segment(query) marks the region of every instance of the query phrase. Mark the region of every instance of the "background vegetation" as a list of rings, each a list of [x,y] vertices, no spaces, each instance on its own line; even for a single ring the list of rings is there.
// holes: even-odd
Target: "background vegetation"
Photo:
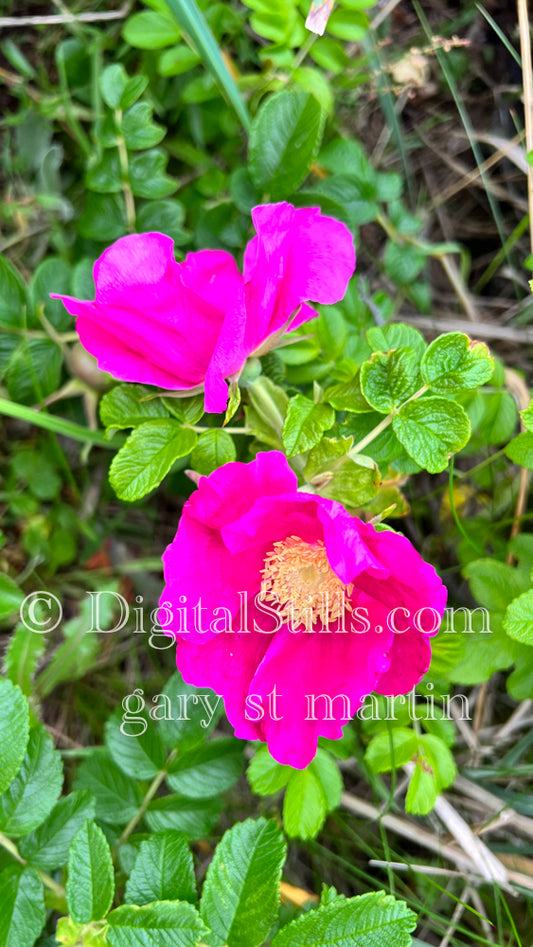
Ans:
[[[0,616],[5,665],[0,697],[0,945],[132,943],[240,945],[319,943],[352,944],[410,944],[416,918],[419,945],[529,944],[533,885],[532,744],[533,548],[528,471],[533,467],[533,413],[530,407],[532,311],[528,282],[533,266],[530,213],[531,85],[527,5],[500,3],[338,0],[323,38],[304,29],[310,0],[148,0],[119,8],[111,2],[23,3],[4,0],[0,18],[3,198],[0,208],[0,471]],[[437,567],[450,591],[450,606],[488,609],[492,634],[486,634],[478,611],[472,632],[437,636],[430,673],[417,694],[420,705],[458,691],[467,697],[471,719],[411,720],[404,706],[390,723],[356,720],[338,744],[325,743],[304,775],[275,765],[264,748],[243,748],[219,713],[209,733],[199,720],[151,723],[138,741],[119,732],[123,697],[141,687],[147,702],[162,691],[173,700],[194,691],[178,679],[170,640],[136,629],[133,607],[155,608],[162,585],[160,554],[174,535],[182,505],[194,487],[185,470],[206,474],[223,463],[275,446],[302,460],[301,477],[366,518],[380,514]],[[125,233],[159,230],[174,237],[178,260],[195,248],[225,248],[241,260],[254,204],[286,199],[299,206],[315,206],[345,222],[355,235],[358,269],[342,305],[324,308],[305,336],[263,358],[232,398],[230,433],[194,399],[143,401],[137,386],[114,386],[80,347],[71,318],[50,291],[93,298],[92,265],[106,246]],[[411,441],[397,421],[376,435],[376,426],[408,399],[422,363],[423,380],[447,407],[429,452],[423,450],[424,426]],[[23,597],[44,588],[64,605],[64,621],[47,635],[31,634],[17,616]],[[112,634],[88,634],[92,607],[86,590],[114,590],[130,604],[130,620]],[[156,470],[139,427],[156,422],[169,434],[164,464]],[[250,880],[227,910],[216,909],[245,872]],[[101,628],[117,622],[117,598],[105,597]],[[363,441],[370,464],[363,470],[347,452]],[[464,335],[490,346],[494,370],[482,345],[470,361]],[[445,356],[455,358],[453,383],[442,367]],[[390,350],[403,351],[401,366],[391,362]],[[281,915],[275,906],[283,867]],[[195,874],[203,893],[198,914]]]

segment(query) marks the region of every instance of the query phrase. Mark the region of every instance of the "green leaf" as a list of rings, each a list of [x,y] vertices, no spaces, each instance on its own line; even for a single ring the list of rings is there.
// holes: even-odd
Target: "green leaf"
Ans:
[[[529,590],[511,602],[506,611],[503,623],[505,630],[510,637],[524,644],[533,645],[533,590]]]
[[[141,843],[138,854],[126,885],[125,894],[126,903],[142,906],[154,901],[179,900],[195,903],[197,896],[192,854],[183,835],[177,831],[168,830],[164,832],[155,833]]]
[[[109,475],[110,481],[118,497],[131,502],[140,499],[160,484],[176,460],[191,453],[196,444],[197,436],[192,430],[182,428],[179,423],[171,419],[163,419],[145,422],[135,429],[113,460]]]
[[[183,74],[193,68],[201,62],[201,57],[193,50],[183,43],[181,43],[171,48],[162,52],[159,58],[157,70],[159,75],[166,77]]]
[[[147,726],[144,732],[139,735],[135,735],[127,731],[127,723],[123,724],[121,715],[118,711],[108,719],[105,726],[105,742],[115,763],[121,768],[126,775],[136,779],[153,780],[164,767],[166,756],[162,740],[153,723],[146,721]],[[125,732],[120,729],[123,725]]]
[[[266,746],[261,746],[255,754],[248,767],[247,776],[253,791],[258,794],[263,796],[276,793],[285,788],[293,772],[291,767],[280,764],[271,756]]]
[[[188,798],[210,798],[223,792],[235,783],[241,774],[243,767],[242,747],[232,738],[215,740],[180,755],[169,767],[167,781],[168,785],[175,791]]]
[[[468,563],[461,573],[468,579],[473,596],[481,605],[493,612],[504,612],[510,602],[529,588],[529,577],[527,572],[492,558],[481,558]]]
[[[428,255],[423,251],[408,244],[401,245],[388,241],[386,245],[384,260],[385,273],[397,284],[401,286],[408,286],[413,283],[416,278],[425,267]]]
[[[225,63],[218,45],[204,17],[195,0],[166,0],[166,4],[180,25],[183,30],[192,41],[195,48],[214,77],[217,84],[235,111],[246,131],[250,130],[250,118],[237,86]]]
[[[43,306],[44,315],[53,326],[60,332],[68,330],[72,327],[72,317],[66,310],[60,299],[50,299],[50,293],[69,294],[71,287],[71,267],[61,258],[49,257],[38,265],[33,275],[29,289],[29,296],[33,310],[37,314],[37,309]]]
[[[385,731],[374,736],[368,745],[365,755],[365,761],[373,773],[388,772],[394,768],[398,768],[411,760],[418,750],[418,739],[415,733],[411,730],[400,727],[395,727],[390,732]]]
[[[363,13],[357,10],[349,10],[337,9],[330,17],[328,21],[327,30],[334,36],[346,41],[354,42],[358,42],[364,38],[368,28],[368,17]]]
[[[5,256],[0,256],[0,326],[7,327],[22,327],[24,323],[24,316],[26,304],[26,291],[24,281],[16,269]]]
[[[373,892],[361,896],[347,899],[336,898],[332,903],[306,913],[282,928],[272,941],[272,947],[411,947],[412,940],[410,935],[416,925],[416,916],[405,904],[382,892]]]
[[[181,33],[174,18],[167,14],[154,11],[143,11],[129,16],[122,31],[123,38],[133,47],[147,50],[164,48],[171,45],[180,39]]]
[[[32,683],[38,662],[45,650],[45,639],[43,635],[30,631],[23,624],[19,624],[10,639],[7,648],[5,659],[5,668],[6,676],[15,684],[19,686],[21,690],[26,696],[30,696],[32,692]]]
[[[378,351],[385,352],[403,347],[408,347],[414,350],[420,359],[427,348],[424,338],[421,333],[413,327],[400,323],[393,323],[385,326],[374,326],[367,330],[366,335],[368,343],[374,351]]]
[[[85,184],[87,188],[98,193],[107,194],[111,194],[120,192],[122,188],[122,173],[118,151],[115,149],[107,149],[100,157],[98,161],[89,163],[85,179]]]
[[[11,399],[22,404],[33,404],[53,393],[59,386],[63,357],[60,349],[55,343],[48,339],[35,338],[23,342],[12,356],[6,374],[6,385]]]
[[[68,859],[68,879],[66,887],[69,912],[75,921],[85,924],[105,917],[111,906],[113,900],[115,884],[113,867],[109,845],[103,832],[94,822],[87,819],[75,836],[70,847]]]
[[[216,724],[223,712],[223,700],[207,687],[197,688],[184,682],[179,672],[175,672],[168,680],[162,692],[163,702],[151,711],[156,720],[157,718],[161,735],[166,745],[172,749],[178,747],[181,753],[202,742]],[[164,714],[159,714],[159,707],[164,710]],[[170,701],[168,714],[166,706]]]
[[[329,479],[323,479],[322,483],[318,480],[316,488],[320,495],[341,503],[350,509],[355,509],[364,505],[376,497],[381,480],[379,469],[376,463],[369,458],[362,455],[358,455],[351,458],[346,456],[334,467],[333,476]]]
[[[533,469],[533,433],[528,431],[521,433],[516,437],[511,440],[505,449],[505,453],[513,463],[518,464],[527,469]]]
[[[310,400],[302,395],[297,395],[290,399],[282,431],[283,443],[290,458],[315,446],[320,440],[324,431],[332,427],[335,422],[335,412],[331,406],[323,404],[315,404]]]
[[[63,797],[58,801],[47,818],[36,830],[20,839],[18,846],[21,855],[32,864],[45,871],[49,872],[64,865],[67,861],[70,845],[74,837],[86,820],[94,818],[95,810],[95,802],[92,793],[87,790],[79,790]]]
[[[255,820],[249,819],[235,825],[225,833],[216,849],[205,880],[200,906],[201,917],[213,932],[205,937],[205,942],[212,947],[259,947],[267,937],[278,915],[279,907],[279,888],[282,867],[286,856],[286,847],[280,831],[274,822],[262,818]]]
[[[262,191],[268,191],[274,201],[290,196],[306,176],[310,166],[317,154],[323,132],[324,114],[315,97],[309,93],[297,91],[282,91],[271,97],[261,106],[252,124],[249,149],[249,169],[255,185]]]
[[[0,572],[0,620],[8,618],[16,611],[18,610],[24,598],[23,594],[17,584],[8,576]]]
[[[81,236],[93,240],[106,243],[117,239],[126,233],[126,220],[124,200],[122,194],[112,195],[103,195],[87,192],[85,208],[78,222],[78,229]]]
[[[201,434],[197,444],[191,454],[191,465],[192,469],[203,475],[208,475],[222,465],[236,460],[236,448],[231,436],[221,429],[213,429]]]
[[[161,199],[167,197],[177,189],[179,183],[165,173],[168,160],[167,154],[160,149],[154,148],[132,156],[129,165],[130,180],[133,194],[138,197],[149,199]]]
[[[533,401],[531,401],[527,408],[521,411],[520,414],[524,425],[529,432],[533,432]]]
[[[419,738],[419,752],[410,781],[406,798],[406,811],[419,815],[426,815],[431,811],[441,790],[451,785],[456,777],[456,768],[452,753],[440,737],[425,734]]]
[[[273,383],[268,377],[261,375],[248,388],[248,396],[251,403],[245,407],[245,414],[247,426],[258,440],[276,449],[284,447],[281,439],[284,420],[289,402],[288,396],[283,389]]]
[[[151,201],[142,206],[137,215],[137,228],[139,232],[159,231],[170,236],[179,247],[190,240],[190,235],[183,228],[185,217],[185,208],[178,200],[168,199],[159,201]]]
[[[63,781],[63,771],[61,757],[55,748],[49,735],[41,724],[30,731],[27,749],[20,771],[0,798],[0,830],[12,836],[24,835],[38,827],[50,813],[60,793]]]
[[[324,393],[324,400],[333,406],[336,410],[362,414],[372,412],[372,408],[361,393],[359,373],[350,380],[350,381],[329,386]]]
[[[28,742],[29,728],[29,711],[28,704],[21,690],[9,680],[0,679],[0,789],[2,793],[7,789],[18,772],[24,759]]]
[[[133,105],[144,91],[148,83],[147,77],[137,76],[129,78],[122,64],[116,63],[105,68],[100,79],[100,86],[103,98],[107,105],[114,110],[119,109],[125,110]]]
[[[46,920],[43,885],[35,870],[31,868],[21,869],[17,864],[4,869],[0,874],[0,947],[32,947],[43,928]]]
[[[314,759],[306,769],[292,772],[284,799],[283,814],[284,827],[289,837],[297,837],[305,840],[315,838],[323,826],[327,814],[339,805],[342,792],[342,780],[337,765],[326,751],[319,749]]]
[[[78,766],[74,779],[74,789],[89,789],[93,794],[96,801],[96,818],[100,821],[113,825],[126,825],[136,814],[141,803],[142,797],[137,783],[125,775],[111,758],[109,752],[105,749],[98,748]]]
[[[109,926],[106,937],[111,947],[174,947],[196,947],[207,931],[195,908],[186,902],[162,901],[139,907],[131,905],[124,905],[111,912],[108,917]]]
[[[464,410],[459,404],[440,397],[425,397],[405,404],[393,419],[393,429],[400,442],[414,460],[432,474],[446,469],[449,457],[464,447],[470,438],[470,422]]]
[[[99,408],[101,421],[106,428],[120,429],[137,427],[148,420],[168,417],[168,412],[160,398],[153,398],[154,390],[145,386],[136,384],[121,384],[114,387],[102,397]]]
[[[423,754],[429,763],[435,775],[437,787],[439,792],[452,784],[456,776],[457,771],[453,756],[449,748],[441,738],[432,734],[425,734],[420,737],[420,749]]]
[[[127,149],[131,151],[153,148],[161,142],[166,133],[166,128],[152,121],[153,109],[149,103],[143,102],[138,102],[125,112],[122,121],[122,131]]]
[[[494,360],[483,342],[473,342],[467,335],[458,332],[441,335],[429,345],[421,360],[421,372],[425,384],[438,394],[453,394],[459,391],[478,387],[490,379],[494,370]]]
[[[370,359],[362,365],[360,376],[361,391],[367,402],[376,410],[386,415],[409,399],[420,386],[419,356],[411,347],[401,347],[387,352],[375,352]]]
[[[209,835],[217,821],[223,805],[221,800],[216,798],[192,800],[176,794],[158,798],[151,802],[146,814],[146,822],[152,833],[172,829],[182,832],[188,840],[195,841]]]

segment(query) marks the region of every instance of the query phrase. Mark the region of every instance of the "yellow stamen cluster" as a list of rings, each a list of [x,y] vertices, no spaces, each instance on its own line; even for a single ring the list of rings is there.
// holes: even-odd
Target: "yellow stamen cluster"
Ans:
[[[264,601],[273,603],[284,620],[297,625],[305,624],[308,630],[317,623],[327,625],[341,619],[345,610],[350,610],[349,599],[354,585],[345,585],[330,567],[323,540],[307,543],[297,536],[291,536],[282,541],[275,542],[273,548],[265,557],[261,590]]]

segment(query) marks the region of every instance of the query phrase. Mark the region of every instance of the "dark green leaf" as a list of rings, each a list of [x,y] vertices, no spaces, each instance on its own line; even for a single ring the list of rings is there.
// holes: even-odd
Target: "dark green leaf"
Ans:
[[[51,394],[58,388],[61,374],[62,362],[62,354],[60,349],[55,343],[48,339],[31,339],[21,344],[11,358],[6,375],[6,384],[11,399],[22,404],[31,404],[37,402]]]
[[[102,423],[109,428],[122,429],[138,426],[147,420],[168,417],[168,412],[160,398],[153,398],[154,390],[143,385],[131,384],[121,384],[114,387],[102,397],[99,410]]]
[[[0,830],[12,836],[24,835],[38,827],[49,814],[55,804],[61,790],[63,779],[63,771],[61,757],[55,748],[49,735],[41,724],[30,731],[27,749],[20,771],[0,798]]]
[[[312,162],[316,156],[323,132],[324,115],[318,102],[310,93],[295,91],[283,91],[271,97],[262,105],[253,122],[250,137],[249,160],[250,173],[256,186],[261,190],[269,192],[273,200],[279,200],[291,194],[305,178]]]
[[[416,925],[416,916],[405,904],[382,892],[373,892],[358,897],[343,899],[336,898],[324,907],[308,912],[281,929],[272,942],[272,947],[410,947],[412,940],[410,935]]]
[[[18,847],[22,856],[32,864],[45,871],[49,872],[64,865],[67,861],[69,849],[72,840],[85,821],[94,817],[95,807],[94,796],[87,790],[78,790],[60,799],[47,818],[34,832],[21,838]]]
[[[141,803],[141,795],[137,783],[125,775],[122,771],[114,762],[106,749],[98,749],[78,766],[74,780],[74,788],[79,789],[89,789],[94,795],[96,802],[96,818],[100,821],[114,825],[125,825],[135,816]]]
[[[243,766],[242,750],[240,744],[231,738],[211,741],[186,753],[180,754],[169,768],[167,782],[173,790],[189,798],[210,798],[223,792],[235,783],[241,774]]]
[[[275,823],[261,818],[255,821],[250,819],[235,825],[225,834],[216,849],[205,880],[200,907],[202,918],[213,932],[205,937],[205,942],[213,947],[225,944],[229,947],[259,947],[267,937],[277,917],[279,909],[279,886],[286,850],[282,835]]]
[[[35,870],[31,868],[21,869],[17,864],[4,869],[0,875],[0,947],[32,947],[43,928],[46,920],[43,885]]]
[[[152,832],[156,832],[171,829],[183,832],[187,839],[193,841],[209,835],[218,818],[223,805],[221,799],[213,799],[191,800],[177,794],[173,794],[156,799],[151,802],[146,814],[146,822]]]
[[[105,917],[113,901],[115,884],[113,867],[109,845],[102,830],[92,821],[86,820],[75,836],[70,847],[68,859],[68,879],[66,887],[69,912],[74,920],[83,924]]]
[[[0,679],[0,792],[4,792],[10,785],[20,768],[25,756],[29,732],[29,711],[28,704],[20,689],[9,680]]]
[[[155,901],[178,900],[196,903],[196,886],[192,855],[184,836],[178,832],[169,830],[164,832],[155,833],[141,843],[136,860],[125,889],[125,901],[130,904],[143,905]]]
[[[107,933],[107,938],[111,947],[174,947],[197,947],[206,931],[206,929],[194,907],[186,902],[164,901],[139,907],[130,905],[124,905],[111,912],[108,918],[109,927]]]

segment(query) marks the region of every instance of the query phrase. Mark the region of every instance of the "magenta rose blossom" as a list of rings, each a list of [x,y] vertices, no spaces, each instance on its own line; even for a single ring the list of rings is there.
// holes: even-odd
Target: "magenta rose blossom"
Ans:
[[[425,562],[404,535],[377,529],[348,514],[338,502],[297,491],[297,480],[283,455],[276,451],[260,453],[251,464],[231,463],[200,479],[197,490],[185,505],[176,536],[163,555],[166,586],[160,602],[160,622],[177,640],[177,666],[187,683],[212,689],[224,698],[227,715],[239,738],[266,741],[275,760],[299,768],[307,766],[316,753],[318,736],[340,739],[344,722],[355,714],[365,697],[374,691],[386,695],[406,694],[419,682],[429,666],[431,654],[429,635],[437,632],[448,595],[434,568]]]
[[[343,223],[321,215],[319,208],[297,209],[285,202],[255,207],[251,215],[257,234],[246,247],[242,276],[231,254],[216,249],[190,253],[182,263],[175,262],[172,238],[156,232],[121,237],[94,263],[95,301],[85,301],[55,294],[77,320],[76,326],[83,347],[97,359],[98,366],[118,379],[191,392],[205,388],[205,411],[221,413],[227,406],[228,391],[225,379],[240,372],[247,357],[261,349],[268,339],[273,346],[278,335],[318,315],[306,301],[332,304],[342,299],[356,264],[352,236]]]

